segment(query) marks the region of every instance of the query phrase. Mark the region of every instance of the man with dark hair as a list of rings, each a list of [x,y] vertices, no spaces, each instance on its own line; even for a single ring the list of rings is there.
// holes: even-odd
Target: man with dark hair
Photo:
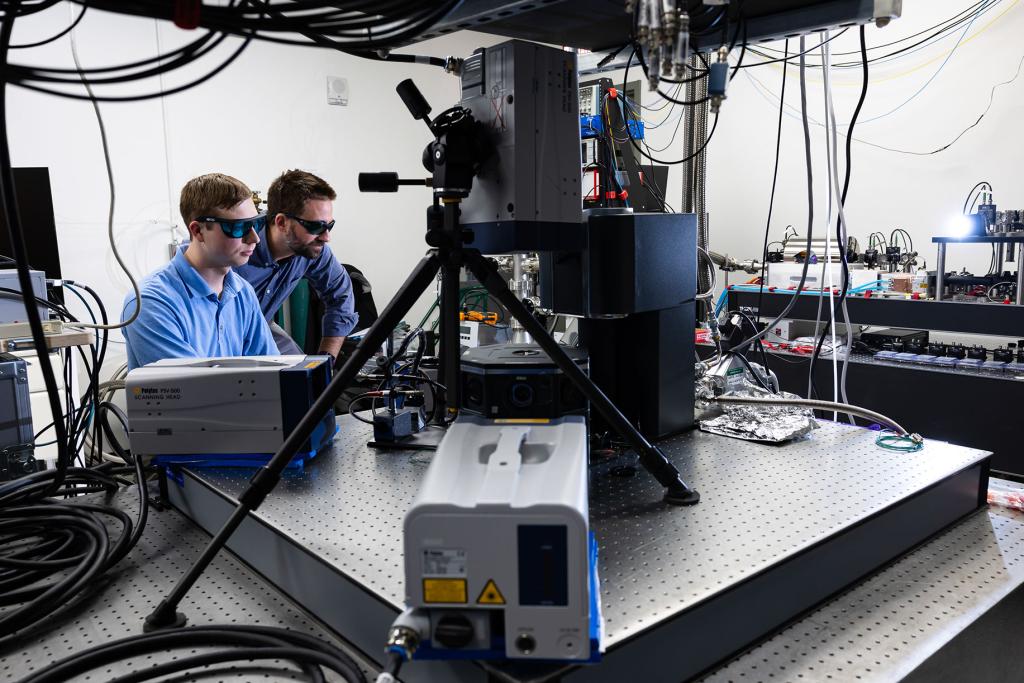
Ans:
[[[306,171],[290,169],[273,181],[267,193],[267,226],[259,232],[260,241],[248,263],[234,267],[236,271],[252,285],[258,297],[263,314],[269,322],[300,281],[305,277],[324,304],[325,310],[322,323],[322,338],[318,352],[328,354],[337,359],[345,338],[357,325],[351,279],[327,245],[334,224],[332,203],[337,194],[326,181]],[[270,323],[274,338],[283,353],[303,353],[293,341],[276,323]]]
[[[214,172],[189,180],[180,193],[180,211],[190,235],[188,247],[181,247],[170,262],[145,278],[140,285],[141,309],[137,318],[124,329],[129,370],[166,358],[260,355],[277,355],[278,351],[251,286],[231,270],[248,261],[260,239],[257,233],[266,223],[265,215],[257,214],[250,189],[238,179]],[[137,308],[133,292],[126,297],[121,317],[122,321],[129,319]]]

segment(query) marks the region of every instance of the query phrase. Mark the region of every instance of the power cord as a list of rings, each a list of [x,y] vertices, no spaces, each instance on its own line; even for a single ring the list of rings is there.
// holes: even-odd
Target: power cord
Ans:
[[[141,313],[142,299],[138,284],[119,253],[114,234],[115,192],[115,186],[106,128],[93,90],[83,70],[79,59],[75,37],[74,26],[83,15],[79,15],[78,20],[71,24],[70,37],[70,42],[73,61],[91,102],[97,120],[105,163],[109,192],[108,225],[107,236],[110,247],[116,261],[129,280],[134,291],[135,305],[133,313],[127,320],[111,325],[104,323],[99,325],[95,324],[79,323],[83,327],[106,330],[120,329],[126,327],[135,321]],[[83,6],[82,14],[86,11]]]
[[[20,683],[60,683],[119,662],[169,652],[176,653],[171,661],[147,666],[115,679],[106,678],[111,683],[134,683],[153,680],[203,667],[234,662],[243,663],[255,660],[283,660],[296,664],[308,678],[317,683],[325,683],[325,669],[338,674],[348,683],[366,683],[366,679],[356,662],[340,649],[315,637],[287,629],[249,625],[219,625],[215,626],[199,626],[141,634],[103,644],[63,659],[33,673]],[[199,649],[218,648],[212,652],[194,652]],[[273,667],[282,673],[288,671]]]
[[[800,36],[800,72],[801,109],[805,146],[805,157],[807,185],[808,224],[805,250],[809,255],[812,250],[812,240],[814,220],[814,190],[812,152],[808,115],[805,53],[805,36]],[[757,340],[762,338],[782,320],[786,318],[799,298],[805,284],[811,259],[805,259],[799,282],[789,301],[777,317],[764,327],[761,331],[746,339],[734,348],[741,348]]]

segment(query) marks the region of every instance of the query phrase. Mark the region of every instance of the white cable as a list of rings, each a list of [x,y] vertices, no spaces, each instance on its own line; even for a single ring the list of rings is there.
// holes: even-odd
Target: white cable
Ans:
[[[70,35],[70,43],[73,60],[92,103],[96,116],[99,129],[108,179],[110,196],[108,218],[108,240],[115,259],[128,278],[134,291],[136,305],[132,316],[124,322],[112,324],[75,323],[77,327],[106,330],[120,329],[134,322],[138,317],[141,311],[141,294],[137,283],[122,258],[117,248],[114,233],[115,189],[113,174],[108,142],[105,127],[98,104],[93,93],[91,86],[85,76],[79,60],[75,38],[75,30],[71,30]]]
[[[816,313],[814,331],[814,339],[816,344],[818,333],[818,329],[821,323],[821,319],[824,297],[818,295]],[[807,390],[807,398],[811,400],[813,388],[812,382],[813,372],[813,366],[817,361],[813,354],[810,359],[811,366],[808,371]],[[823,262],[821,276],[819,283],[824,281],[827,264]],[[809,258],[809,252],[805,258]]]
[[[853,333],[848,308],[848,302],[849,276],[847,276],[846,287],[843,298],[842,311],[846,332],[846,340],[842,363],[842,370],[839,382],[839,394],[845,403],[849,402],[846,389],[846,383],[849,359],[853,344]],[[826,65],[825,69],[827,117],[830,122],[832,134],[831,142],[833,159],[837,158],[838,148],[835,115],[835,110],[829,73],[831,69],[830,58],[830,46],[826,43],[825,48]],[[840,234],[840,248],[844,248],[848,239],[848,233],[844,207],[839,185],[838,164],[834,163],[832,168],[833,178],[832,184],[835,203],[839,214]],[[837,351],[833,345],[833,359]]]
[[[845,403],[797,398],[772,397],[768,398],[737,396],[717,396],[710,400],[721,403],[753,405],[779,405],[810,408],[819,410],[843,412],[851,416],[855,415],[889,427],[897,431],[901,436],[910,434],[900,424],[882,414],[857,406]]]
[[[165,154],[165,177],[167,186],[168,204],[168,222],[170,229],[172,242],[178,243],[177,228],[174,218],[173,192],[171,184],[171,173],[170,164],[169,141],[165,97],[161,95],[159,99],[161,111],[163,139]],[[163,54],[160,38],[159,21],[154,18],[154,33],[157,55]],[[159,87],[161,92],[165,90],[163,72],[158,74]],[[158,66],[162,66],[162,60],[157,61]]]
[[[832,337],[833,387],[833,400],[838,400],[836,393],[838,380],[835,364],[835,310],[832,292],[833,279],[831,269],[831,243],[830,234],[833,208],[832,195],[832,158],[829,143],[828,129],[826,125],[825,129],[826,143],[825,147],[826,155],[826,177],[828,185],[827,198],[828,210],[825,217],[825,257],[822,261],[821,275],[819,281],[819,290],[823,291],[827,282],[829,289],[828,295]],[[821,317],[825,296],[818,296],[814,330],[814,338],[817,343],[818,331],[821,324]],[[807,397],[811,398],[813,390],[812,378],[814,374],[814,367],[819,356],[812,355],[811,364],[808,371],[807,390]],[[823,55],[828,37],[826,30],[821,48]],[[808,251],[804,259],[809,259],[811,255]],[[824,103],[827,110],[827,96]]]
[[[839,402],[839,379],[837,351],[836,329],[838,325],[834,297],[834,279],[831,264],[832,235],[831,230],[834,207],[834,192],[833,173],[837,167],[836,150],[831,141],[830,131],[835,129],[834,118],[830,124],[828,117],[830,86],[830,58],[829,31],[825,30],[823,34],[821,49],[823,64],[823,92],[825,112],[825,142],[827,165],[828,209],[825,227],[826,265],[829,309],[830,313],[831,359],[833,379],[833,401]],[[833,420],[838,419],[838,415],[834,413]],[[824,277],[822,285],[827,284]]]

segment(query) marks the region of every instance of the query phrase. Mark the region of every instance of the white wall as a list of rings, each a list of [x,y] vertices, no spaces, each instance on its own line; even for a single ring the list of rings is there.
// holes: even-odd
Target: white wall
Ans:
[[[1015,82],[997,88],[991,109],[982,121],[948,150],[931,156],[900,155],[857,142],[853,144],[853,174],[845,212],[850,234],[859,238],[863,248],[869,232],[906,228],[931,269],[936,255],[930,237],[945,230],[950,217],[960,212],[967,191],[979,180],[991,181],[1000,208],[1024,208],[1024,183],[1020,182],[1024,147],[1024,72]],[[886,115],[916,93],[936,72],[962,31],[929,48],[885,64],[872,65],[867,97],[854,138],[909,151],[931,151],[948,143],[977,119],[988,103],[991,86],[1014,77],[1024,53],[1019,37],[1024,29],[1024,7],[1013,0],[1006,0],[976,21],[957,50],[927,88],[899,110]],[[760,258],[773,172],[778,105],[759,93],[750,77],[756,77],[777,97],[783,69],[777,64],[742,70],[731,84],[716,132],[708,148],[708,201],[713,249],[743,258]],[[798,69],[789,67],[785,101],[793,108],[783,120],[782,147],[771,239],[780,239],[787,223],[806,234],[807,198]],[[902,18],[881,29],[869,25],[866,37],[869,48],[922,31],[975,3],[964,0],[907,0]],[[862,74],[858,68],[834,70],[833,91],[840,132],[844,132],[859,95]],[[815,235],[823,235],[827,206],[824,128],[812,125],[814,176],[817,182]],[[989,262],[989,249],[972,245],[952,248],[947,266],[984,272]],[[808,71],[808,97],[812,119],[824,122],[821,70]],[[831,42],[834,53],[860,50],[856,28]],[[670,137],[669,125],[651,132],[652,147],[664,147]],[[668,200],[678,205],[680,176],[675,171]],[[681,141],[677,141],[674,154],[671,158],[681,158]],[[844,138],[839,138],[840,158],[844,159]],[[761,59],[748,53],[746,64]],[[790,41],[791,52],[797,52],[797,40]],[[821,41],[808,36],[808,47]],[[859,61],[859,53],[842,58]]]
[[[355,175],[362,170],[395,170],[408,175],[421,175],[420,152],[427,139],[421,123],[412,121],[394,91],[395,83],[412,75],[437,112],[456,102],[458,81],[433,67],[375,63],[319,49],[256,43],[222,73],[197,88],[156,101],[101,105],[110,138],[118,197],[116,217],[117,240],[137,276],[164,262],[171,224],[179,223],[176,192],[189,177],[218,169],[262,189],[284,168],[306,168],[323,176],[339,190],[333,246],[342,259],[362,267],[375,287],[378,307],[387,302],[423,251],[424,210],[430,194],[410,188],[396,195],[359,195]],[[929,157],[897,154],[855,143],[854,174],[846,211],[850,233],[865,241],[868,232],[904,227],[932,267],[935,255],[930,240],[960,208],[967,190],[980,179],[992,182],[1001,208],[1024,207],[1024,186],[1018,181],[1024,150],[1024,77],[997,90],[989,115],[949,150]],[[942,71],[922,93],[897,112],[870,123],[914,94],[937,70],[956,37],[872,70],[872,80],[856,138],[908,150],[929,150],[944,145],[975,120],[987,104],[992,85],[1013,77],[1024,51],[1019,40],[1024,14],[1017,0],[1006,0],[978,21]],[[97,129],[90,105],[11,88],[8,126],[14,164],[50,167],[64,273],[96,286],[112,311],[118,311],[128,282],[117,270],[104,240],[107,189]],[[733,81],[708,156],[708,195],[713,249],[748,259],[760,255],[773,166],[777,105],[759,94],[748,74],[778,93],[782,68],[773,65],[746,70]],[[156,54],[157,31],[164,50],[196,35],[165,24],[90,11],[76,32],[84,65],[105,65]],[[803,231],[807,220],[802,129],[798,119],[786,115],[772,235],[775,240],[790,222]],[[916,33],[972,4],[965,0],[907,0],[903,18],[882,29],[868,27],[868,46]],[[464,32],[415,47],[419,53],[464,55],[499,38]],[[38,39],[68,24],[68,10],[59,8],[18,23],[14,43]],[[859,94],[860,69],[837,71],[834,86],[838,120],[847,121]],[[818,233],[824,229],[826,195],[822,128],[813,126]],[[72,65],[67,38],[52,45],[15,55],[20,62]],[[349,107],[326,105],[326,76],[346,76],[351,87]],[[948,265],[981,270],[988,265],[988,251],[965,246],[954,251]],[[812,118],[822,121],[821,72],[808,76]],[[222,56],[166,78],[165,88],[198,76]],[[790,67],[786,95],[787,104],[799,108],[798,73]],[[835,53],[857,50],[856,30],[832,42]],[[649,132],[654,148],[669,144],[673,125]],[[674,167],[666,198],[678,206],[681,178]],[[662,158],[679,158],[682,142],[677,138]],[[126,86],[124,92],[152,91],[156,82]]]
[[[221,74],[195,88],[159,101],[101,104],[111,148],[117,195],[115,225],[117,244],[136,277],[142,276],[166,261],[172,225],[182,225],[177,209],[178,190],[191,177],[214,170],[232,174],[264,193],[271,180],[286,168],[303,168],[323,176],[338,191],[332,247],[341,260],[361,267],[374,287],[378,308],[383,308],[426,249],[423,239],[429,190],[409,188],[397,194],[359,194],[355,178],[360,171],[396,170],[405,175],[425,176],[419,159],[429,136],[422,123],[412,120],[393,88],[402,78],[413,77],[437,113],[458,101],[458,80],[435,67],[372,62],[332,51],[255,42]],[[15,166],[49,166],[64,277],[85,281],[99,291],[112,315],[118,315],[130,285],[114,261],[105,239],[108,193],[97,124],[90,104],[10,87],[8,129]],[[75,32],[81,62],[88,67],[108,65],[157,55],[157,30],[163,52],[197,36],[165,23],[90,11]],[[13,42],[30,42],[54,33],[70,21],[67,8],[57,8],[17,26]],[[429,55],[465,54],[499,39],[481,34],[464,33],[417,46],[416,52]],[[19,62],[73,67],[68,38],[47,47],[20,52]],[[165,78],[165,89],[198,77],[229,54],[238,41],[232,39],[209,59]],[[350,94],[348,107],[327,105],[327,76],[347,77]],[[120,88],[123,93],[151,92],[159,85],[155,80]],[[117,347],[107,365],[111,371],[123,358],[123,347]],[[411,316],[418,320],[430,302],[424,298]]]

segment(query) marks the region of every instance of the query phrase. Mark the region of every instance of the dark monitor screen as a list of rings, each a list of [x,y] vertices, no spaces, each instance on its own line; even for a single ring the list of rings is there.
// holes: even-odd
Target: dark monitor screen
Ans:
[[[48,279],[58,279],[62,278],[50,182],[48,169],[42,166],[32,168],[14,168],[15,192],[30,265],[33,269],[44,271]],[[13,257],[9,231],[5,215],[0,210],[0,256]],[[14,266],[6,259],[0,258],[0,268]]]

